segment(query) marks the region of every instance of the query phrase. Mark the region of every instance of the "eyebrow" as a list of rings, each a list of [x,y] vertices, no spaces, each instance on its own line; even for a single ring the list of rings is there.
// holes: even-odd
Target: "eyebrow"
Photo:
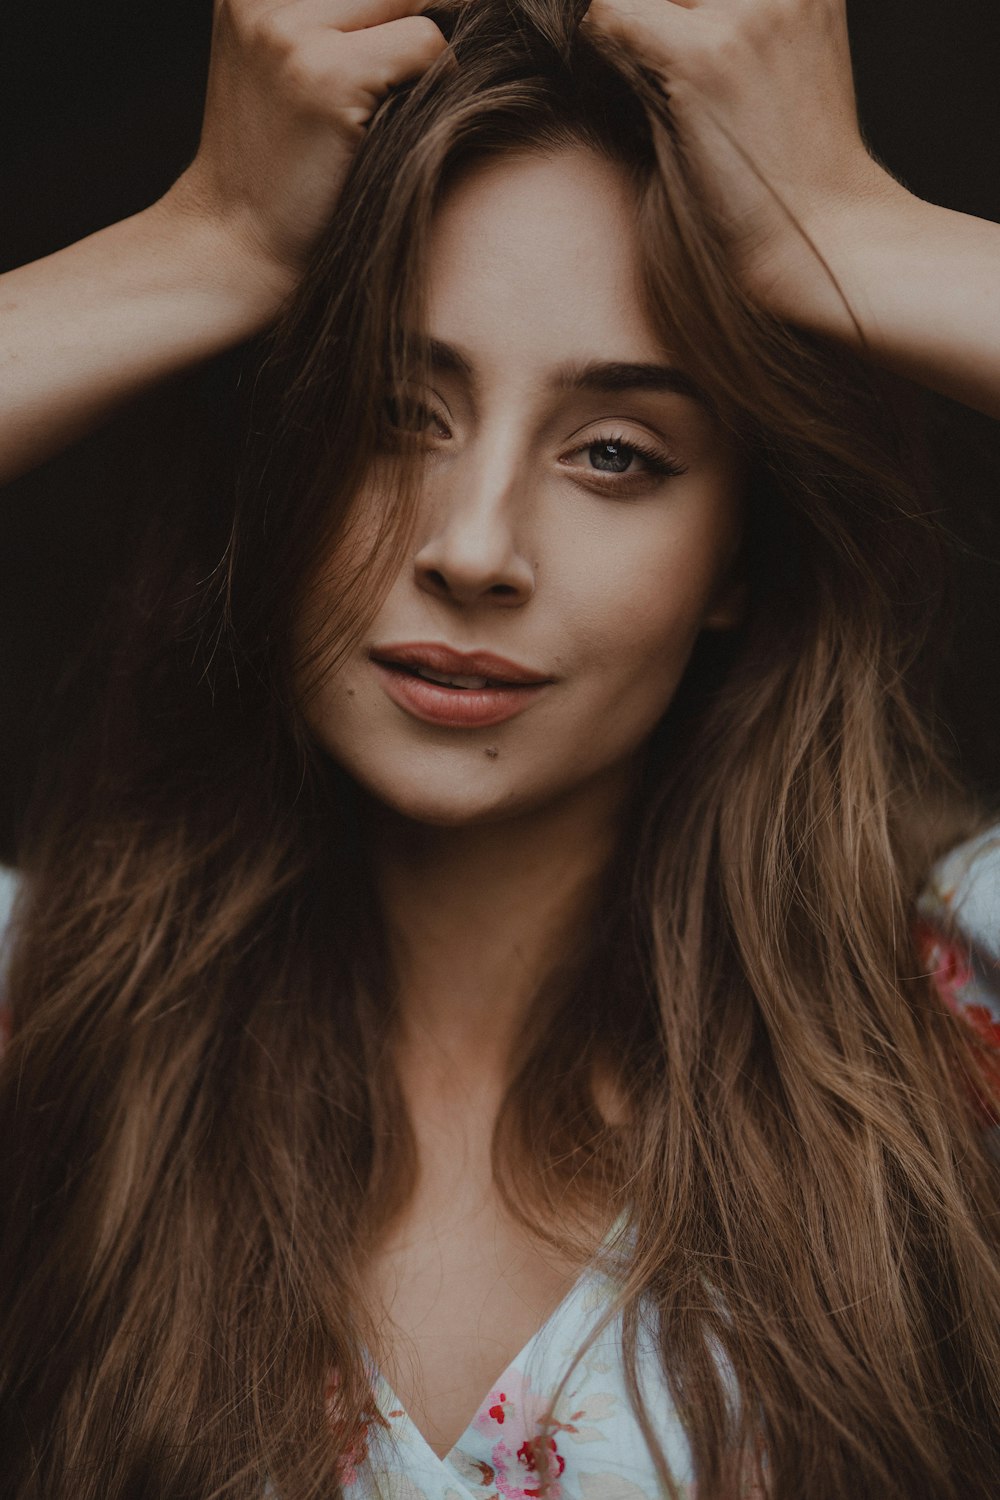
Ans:
[[[671,365],[643,362],[613,361],[592,361],[582,363],[572,362],[556,367],[555,384],[559,390],[574,390],[611,394],[637,390],[680,394],[709,407],[708,397],[685,372]],[[453,346],[434,338],[413,340],[418,351],[423,353],[432,369],[441,372],[459,374],[475,384],[475,372],[468,360]]]

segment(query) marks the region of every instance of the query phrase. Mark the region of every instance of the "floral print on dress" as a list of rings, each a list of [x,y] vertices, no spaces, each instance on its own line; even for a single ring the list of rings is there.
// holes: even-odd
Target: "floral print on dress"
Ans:
[[[991,1149],[1000,1155],[1000,827],[995,827],[950,851],[933,869],[918,902],[918,917],[913,929],[917,950],[945,1006],[968,1027],[975,1044],[969,1051],[981,1086],[970,1083],[971,1102]]]
[[[621,1355],[620,1317],[607,1323],[560,1390],[574,1355],[610,1304],[616,1283],[592,1265],[483,1398],[464,1433],[445,1457],[436,1456],[382,1377],[376,1376],[380,1409],[387,1420],[384,1433],[376,1433],[367,1463],[357,1467],[355,1482],[344,1490],[345,1500],[386,1500],[394,1495],[392,1477],[406,1475],[420,1488],[421,1500],[474,1500],[541,1500],[543,1493],[554,1500],[658,1500],[664,1494],[627,1396]],[[645,1358],[643,1379],[647,1401],[670,1468],[685,1495],[690,1494],[690,1456],[686,1440],[653,1358]]]
[[[434,1453],[379,1372],[371,1367],[373,1409],[343,1455],[340,1478],[344,1500],[540,1500],[543,1476],[548,1472],[550,1500],[662,1500],[663,1490],[628,1397],[621,1353],[621,1319],[611,1319],[575,1366],[565,1389],[561,1386],[570,1362],[614,1297],[615,1281],[595,1267],[589,1269],[484,1397],[463,1435],[444,1458]],[[934,868],[919,901],[914,933],[917,951],[945,1006],[987,1045],[975,1051],[985,1087],[973,1099],[989,1138],[1000,1153],[1000,1120],[994,1101],[1000,1098],[1000,825],[950,852]],[[639,1378],[658,1439],[682,1495],[695,1500],[689,1448],[652,1346],[640,1344]],[[332,1420],[336,1421],[336,1382],[326,1392]],[[3,971],[3,923],[0,919],[0,979]],[[6,1020],[0,985],[0,1036]]]
[[[324,1393],[325,1416],[337,1438],[347,1438],[346,1446],[340,1455],[337,1478],[340,1485],[347,1486],[356,1484],[358,1477],[358,1468],[368,1461],[370,1438],[374,1427],[387,1428],[388,1422],[373,1399],[371,1407],[353,1433],[345,1433],[342,1414],[338,1409],[337,1399],[340,1382],[338,1371],[332,1371]]]
[[[554,1406],[544,1393],[535,1390],[527,1376],[512,1368],[499,1386],[487,1394],[470,1427],[490,1445],[490,1461],[466,1460],[493,1483],[503,1500],[534,1500],[542,1494],[542,1479],[548,1477],[550,1500],[563,1500],[562,1477],[566,1472],[569,1445],[602,1438],[596,1424],[615,1413],[619,1397],[611,1392],[594,1392],[584,1400],[575,1389]]]

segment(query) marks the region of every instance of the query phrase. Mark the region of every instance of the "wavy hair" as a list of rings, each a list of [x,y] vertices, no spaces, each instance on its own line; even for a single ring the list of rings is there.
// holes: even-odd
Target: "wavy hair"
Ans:
[[[656,1450],[634,1369],[640,1328],[651,1327],[694,1462],[698,1500],[758,1493],[776,1500],[985,1500],[994,1494],[1000,1437],[1000,1270],[997,1253],[997,1174],[969,1105],[974,1043],[938,1001],[913,949],[913,903],[930,858],[968,826],[920,710],[942,557],[905,396],[859,358],[773,321],[743,296],[696,190],[661,86],[617,47],[595,45],[564,0],[480,0],[438,13],[459,59],[389,97],[370,126],[322,247],[255,380],[247,453],[219,434],[219,458],[149,513],[89,658],[101,682],[40,780],[20,851],[25,877],[12,970],[13,1035],[0,1078],[0,1451],[10,1500],[248,1500],[270,1486],[284,1500],[336,1495],[371,1405],[363,1351],[378,1342],[359,1290],[365,1249],[405,1200],[415,1146],[388,1049],[395,995],[350,778],[316,749],[303,725],[301,681],[359,638],[406,551],[417,481],[404,458],[378,534],[358,555],[355,500],[376,453],[387,385],[414,366],[429,229],[446,186],[485,157],[585,146],[613,160],[633,186],[649,315],[746,452],[748,611],[740,630],[698,646],[678,695],[654,734],[601,889],[599,917],[547,977],[495,1125],[494,1172],[512,1214],[578,1259],[589,1252],[565,1207],[598,1200],[626,1213],[631,1233],[620,1298],[633,1398]],[[296,648],[294,623],[317,578],[317,558],[336,607],[321,637]],[[610,1123],[594,1097],[595,1065],[610,1065],[629,1108]],[[682,1493],[659,1454],[664,1493]]]

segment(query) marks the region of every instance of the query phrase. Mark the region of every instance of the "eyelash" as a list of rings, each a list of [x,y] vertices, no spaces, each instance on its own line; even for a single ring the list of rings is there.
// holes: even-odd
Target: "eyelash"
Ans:
[[[661,478],[677,477],[687,472],[687,466],[673,459],[666,452],[627,437],[623,434],[600,435],[572,452],[572,456],[595,447],[612,447],[623,448],[642,459],[654,476]],[[607,488],[625,487],[632,481],[648,478],[649,474],[612,475],[598,481]],[[593,470],[594,474],[600,475],[603,471]]]
[[[677,477],[687,472],[687,466],[675,460],[666,452],[619,434],[599,434],[589,442],[581,445],[568,456],[573,457],[594,448],[611,446],[625,449],[643,461],[648,466],[644,472],[619,475],[609,475],[599,470],[590,470],[587,482],[599,489],[623,492],[636,486],[637,482]],[[421,434],[394,422],[390,415],[391,407],[401,405],[390,397],[384,402],[382,434],[387,446],[400,446],[400,438],[418,439]],[[413,401],[407,405],[411,415],[431,419],[446,426],[439,414],[425,403]]]

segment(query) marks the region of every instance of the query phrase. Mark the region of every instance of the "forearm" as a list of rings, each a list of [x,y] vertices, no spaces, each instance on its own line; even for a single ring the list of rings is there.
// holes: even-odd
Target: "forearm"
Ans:
[[[665,4],[660,0],[591,0],[582,27],[623,46],[664,85],[689,167],[724,242],[736,275],[754,302],[788,322],[842,340],[895,371],[1000,417],[1000,227],[928,204],[912,196],[873,160],[857,119],[845,0],[756,0],[752,5],[720,0]],[[791,226],[804,227],[808,241]]]
[[[162,202],[53,255],[0,277],[0,482],[7,481],[79,437],[123,401],[160,380],[217,353],[260,330],[274,315],[288,289],[281,276],[222,224]]]
[[[772,278],[761,300],[791,322],[846,342],[896,372],[1000,419],[1000,225],[923,202],[894,182],[851,211],[816,219],[808,228],[813,241],[840,285],[840,293],[802,240],[789,255],[784,274]]]
[[[258,0],[228,0],[216,4],[207,97],[199,153],[179,182],[153,208],[42,261],[0,277],[0,484],[72,440],[128,396],[259,331],[273,318],[307,266],[312,248],[333,214],[338,194],[365,127],[390,89],[425,72],[447,51],[444,35],[415,0],[398,0],[387,8],[370,0],[346,7],[334,0],[262,7]]]

